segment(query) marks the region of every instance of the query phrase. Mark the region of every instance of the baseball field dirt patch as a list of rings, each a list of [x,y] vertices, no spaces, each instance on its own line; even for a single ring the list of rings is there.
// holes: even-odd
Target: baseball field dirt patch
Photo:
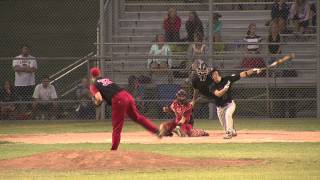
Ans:
[[[238,136],[229,140],[222,139],[223,133],[220,131],[209,131],[210,136],[206,137],[185,137],[183,138],[175,136],[171,137],[166,137],[159,139],[155,136],[146,131],[136,132],[128,132],[122,133],[121,143],[125,143],[152,144],[187,144],[210,143],[248,143],[281,142],[320,142],[320,131],[259,131],[255,130],[255,131],[242,130],[238,132]],[[72,143],[111,143],[111,132],[104,133],[72,133],[50,134],[36,134],[14,135],[0,135],[0,141],[35,144],[54,144],[61,143],[65,144]]]
[[[152,170],[156,169],[160,170],[171,169],[201,168],[235,166],[247,166],[262,163],[262,160],[238,159],[194,159],[175,157],[152,153],[144,152],[114,151],[116,152],[104,151],[63,151],[59,152],[54,152],[42,153],[34,155],[12,159],[0,161],[0,169],[6,170],[19,169],[36,169],[60,171],[87,170],[137,170],[141,169],[146,170]]]

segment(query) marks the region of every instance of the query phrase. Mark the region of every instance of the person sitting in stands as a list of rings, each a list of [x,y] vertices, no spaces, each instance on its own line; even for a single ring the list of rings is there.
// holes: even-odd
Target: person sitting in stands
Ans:
[[[0,119],[7,120],[13,118],[13,114],[16,108],[14,104],[9,102],[12,102],[16,100],[16,95],[14,90],[9,81],[5,81],[3,87],[0,92],[0,110],[1,114]]]
[[[163,26],[167,42],[179,42],[180,40],[180,36],[181,20],[179,16],[177,16],[177,12],[175,8],[169,8],[168,13],[168,14],[165,18],[163,22]]]
[[[207,61],[207,56],[206,58],[207,52],[207,47],[203,42],[203,36],[200,34],[195,34],[194,40],[196,41],[188,47],[187,55],[189,59],[192,63],[191,68],[192,71],[195,71],[199,64],[208,62]]]
[[[265,67],[265,64],[263,58],[259,57],[256,55],[254,54],[259,54],[260,52],[260,46],[259,44],[262,40],[262,38],[256,34],[256,24],[253,23],[248,26],[247,36],[244,39],[245,42],[248,43],[246,47],[246,51],[247,55],[246,56],[243,60],[241,64],[241,67],[245,69],[258,68]],[[257,76],[264,76],[264,73],[261,73]]]
[[[195,11],[191,11],[189,14],[189,18],[186,23],[185,26],[187,34],[185,41],[189,42],[193,42],[194,40],[194,35],[197,33],[201,34],[203,37],[204,33],[204,30],[203,25],[198,15]]]
[[[158,35],[156,35],[156,40],[155,44],[152,45],[149,52],[149,55],[154,56],[168,56],[172,55],[172,53],[170,47],[170,46],[165,43],[165,39],[164,35],[160,34]],[[172,61],[170,57],[161,58],[157,58],[153,57],[149,59],[148,58],[148,62],[147,67],[153,69],[167,69],[172,67]]]
[[[92,97],[90,91],[90,86],[89,79],[86,77],[85,77],[81,79],[81,84],[78,85],[76,90],[76,94],[77,100],[81,101],[80,102],[76,109],[77,117],[81,119],[93,119],[95,116],[95,108],[93,103],[92,102]]]
[[[277,22],[279,26],[279,29],[280,33],[285,33],[287,29],[286,27],[287,25],[289,13],[289,7],[285,0],[275,0],[275,1],[272,6],[271,15],[271,23]]]
[[[292,21],[295,27],[295,32],[298,33],[302,34],[305,33],[305,29],[309,26],[310,12],[311,9],[309,4],[307,0],[295,0],[295,1],[292,5],[290,11],[290,18]]]
[[[271,43],[280,43],[281,41],[280,30],[279,23],[276,22],[278,21],[273,21],[273,23],[272,23],[268,38],[268,42]],[[275,55],[280,54],[281,54],[281,48],[280,44],[269,44],[268,46],[268,50],[271,55],[273,55],[268,63],[271,64],[276,60],[277,60],[277,56],[276,58]]]
[[[143,102],[145,94],[145,89],[143,83],[142,84],[141,79],[133,75],[130,75],[128,79],[128,85],[127,89],[132,95],[137,102],[137,106],[139,110],[143,112],[144,110],[144,102]]]
[[[34,91],[33,96],[34,101],[33,106],[33,114],[37,119],[39,114],[41,111],[41,119],[49,118],[54,119],[56,118],[57,112],[57,102],[56,104],[57,98],[57,94],[54,86],[50,84],[49,77],[47,76],[42,79],[42,83],[37,85]],[[48,117],[44,116],[47,115]]]

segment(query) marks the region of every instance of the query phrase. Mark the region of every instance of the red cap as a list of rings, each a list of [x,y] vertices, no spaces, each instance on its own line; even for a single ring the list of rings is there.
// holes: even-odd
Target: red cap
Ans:
[[[96,77],[100,76],[100,69],[96,67],[94,67],[90,69],[90,74],[93,76],[91,77]]]

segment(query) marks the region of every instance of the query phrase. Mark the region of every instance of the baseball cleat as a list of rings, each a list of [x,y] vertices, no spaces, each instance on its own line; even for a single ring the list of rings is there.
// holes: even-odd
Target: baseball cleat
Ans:
[[[182,137],[182,135],[180,129],[181,128],[175,128],[172,132],[176,134],[177,136]]]
[[[227,131],[225,135],[224,134],[223,139],[231,139],[233,137],[232,132],[228,131]]]
[[[172,132],[174,132],[177,136],[181,137],[185,137],[186,135],[180,128],[178,125]]]
[[[237,135],[236,129],[232,129],[232,136],[234,137],[238,136]]]

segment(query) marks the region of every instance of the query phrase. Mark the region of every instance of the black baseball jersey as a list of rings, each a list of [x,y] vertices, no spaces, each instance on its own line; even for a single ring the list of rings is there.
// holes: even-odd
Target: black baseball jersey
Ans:
[[[208,76],[207,74],[207,77],[205,81],[200,81],[199,77],[196,75],[193,77],[192,82],[192,87],[195,89],[199,90],[200,93],[205,96],[211,98],[213,97],[213,94],[210,92],[209,87],[213,81],[211,78],[210,74],[210,72]]]
[[[99,91],[104,100],[110,105],[112,104],[112,97],[118,93],[119,92],[123,90],[123,89],[119,87],[116,83],[112,82],[110,79],[106,78],[98,77],[93,84],[93,85],[90,86],[90,89],[93,95]]]
[[[209,87],[211,93],[212,93],[213,95],[215,90],[219,90],[223,89],[226,84],[230,81],[230,86],[227,92],[221,97],[214,96],[216,106],[217,106],[221,107],[226,105],[227,103],[231,103],[232,101],[232,83],[240,79],[240,74],[232,74],[234,75],[223,77],[222,77],[221,81],[218,83],[213,82]]]

